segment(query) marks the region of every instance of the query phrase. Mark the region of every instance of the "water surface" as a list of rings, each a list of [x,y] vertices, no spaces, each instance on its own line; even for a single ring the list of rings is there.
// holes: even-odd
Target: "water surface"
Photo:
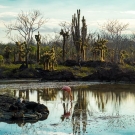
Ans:
[[[13,80],[9,82],[8,81],[0,82],[0,93],[3,94],[7,93],[12,95],[16,97],[22,97],[28,100],[33,101],[39,102],[46,105],[50,112],[47,119],[43,121],[39,121],[34,123],[25,121],[15,122],[10,123],[5,121],[0,123],[0,135],[135,135],[135,84],[117,84],[93,82],[49,82],[27,81],[21,81],[21,82]],[[67,94],[60,90],[63,85],[68,85],[72,88],[73,100],[71,103]]]

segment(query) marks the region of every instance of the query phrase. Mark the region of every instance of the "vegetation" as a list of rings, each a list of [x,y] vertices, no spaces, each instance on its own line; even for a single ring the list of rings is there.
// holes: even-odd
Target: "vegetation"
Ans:
[[[18,15],[18,16],[15,23],[12,23],[8,25],[5,24],[5,25],[7,29],[6,31],[8,38],[15,42],[18,42],[18,40],[23,40],[23,41],[25,44],[25,61],[27,69],[28,67],[28,63],[29,47],[30,45],[33,41],[33,33],[41,27],[45,22],[45,21],[42,16],[42,15],[39,10],[33,10],[33,11],[25,13],[23,11],[19,14]],[[18,33],[19,34],[15,36],[18,38],[14,39],[14,37],[10,35],[12,35],[14,31]]]
[[[5,26],[7,29],[6,33],[8,38],[15,42],[6,44],[0,43],[0,65],[4,75],[10,75],[10,72],[14,69],[19,69],[22,64],[27,68],[29,63],[31,69],[40,68],[44,70],[49,70],[51,71],[56,70],[60,71],[61,70],[67,70],[72,71],[75,76],[85,76],[95,71],[94,67],[86,67],[84,66],[80,67],[81,62],[95,61],[108,62],[118,64],[121,69],[127,68],[134,70],[135,58],[135,49],[134,38],[135,38],[134,34],[131,36],[123,35],[122,32],[128,28],[128,24],[124,24],[116,20],[111,20],[105,23],[102,27],[101,32],[88,33],[86,22],[86,20],[83,15],[82,20],[82,26],[80,20],[80,10],[77,10],[77,16],[73,14],[71,24],[67,24],[66,22],[60,24],[61,30],[58,35],[56,34],[55,38],[49,41],[44,37],[40,35],[39,30],[37,35],[34,37],[33,33],[38,30],[44,25],[45,21],[42,17],[41,12],[36,10],[26,13],[22,11],[15,20],[19,23],[6,25]],[[64,65],[67,60],[76,61],[77,64],[68,67]],[[19,32],[15,39],[13,36],[13,31]]]

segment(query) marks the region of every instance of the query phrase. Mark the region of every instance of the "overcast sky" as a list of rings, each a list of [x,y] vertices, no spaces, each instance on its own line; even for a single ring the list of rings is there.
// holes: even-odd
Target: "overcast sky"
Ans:
[[[0,0],[0,42],[9,42],[11,41],[6,38],[6,33],[4,32],[5,28],[3,22],[6,23],[13,22],[21,11],[27,12],[34,9],[40,10],[43,14],[45,19],[49,20],[45,25],[44,29],[42,29],[42,34],[45,35],[49,33],[54,33],[54,31],[59,32],[60,28],[59,29],[59,24],[64,21],[69,22],[71,22],[72,18],[72,15],[77,12],[77,8],[81,10],[81,19],[83,15],[84,16],[86,20],[86,24],[88,25],[88,31],[94,31],[100,29],[99,25],[101,25],[108,20],[112,20],[116,19],[124,23],[129,23],[129,27],[128,28],[125,32],[127,33],[131,33],[135,32],[135,0],[111,0],[113,1],[105,0]]]

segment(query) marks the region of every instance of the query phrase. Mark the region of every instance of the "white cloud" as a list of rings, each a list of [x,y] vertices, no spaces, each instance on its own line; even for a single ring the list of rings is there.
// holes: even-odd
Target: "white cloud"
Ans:
[[[0,5],[0,9],[6,8],[10,8],[7,6]]]
[[[17,16],[17,13],[15,12],[2,12],[4,13],[0,13],[0,19],[2,17],[9,16],[13,16],[13,17]]]
[[[59,24],[62,22],[71,22],[72,20],[72,15],[76,14],[77,13],[77,9],[81,9],[81,20],[82,18],[83,14],[86,20],[86,23],[88,27],[88,31],[91,30],[96,30],[96,31],[100,29],[100,26],[109,20],[117,19],[118,20],[121,18],[120,22],[125,23],[129,23],[128,32],[135,29],[135,22],[134,18],[135,10],[130,8],[124,11],[124,8],[114,8],[114,6],[112,5],[105,5],[105,7],[96,4],[92,5],[88,4],[81,2],[75,3],[71,0],[65,2],[51,1],[41,3],[29,2],[32,0],[25,0],[14,4],[10,3],[10,4],[5,6],[1,5],[0,6],[0,27],[4,29],[4,25],[1,23],[2,21],[5,23],[9,23],[9,21],[14,21],[16,16],[17,16],[21,9],[25,12],[25,11],[29,11],[29,7],[31,9],[39,8],[39,9],[44,16],[44,18],[48,20],[49,21],[45,23],[45,27],[44,27],[39,31],[48,32],[59,31],[60,27]],[[9,8],[8,10],[5,8]],[[2,39],[0,39],[0,40],[4,40]],[[28,6],[31,5],[30,7]]]
[[[48,24],[58,25],[62,22],[65,22],[65,20],[63,19],[57,19],[51,18],[47,20],[49,21],[45,24],[50,25]],[[70,22],[66,21],[67,22],[69,23]]]
[[[99,10],[95,11],[97,10],[91,10],[86,12],[93,13],[102,13],[100,12],[104,13],[102,12],[107,13],[109,12],[107,11],[103,11]]]
[[[135,14],[135,11],[122,11],[119,13],[126,14]]]
[[[121,33],[125,34],[133,34],[131,33],[135,32],[135,19],[117,19],[120,23],[125,24],[129,24],[129,25],[126,30]],[[105,20],[100,19],[102,20],[88,21],[86,22],[88,27],[88,30],[99,30],[103,28],[101,27],[105,24],[103,23],[107,23],[108,20],[103,19]],[[111,20],[110,18],[109,20]]]

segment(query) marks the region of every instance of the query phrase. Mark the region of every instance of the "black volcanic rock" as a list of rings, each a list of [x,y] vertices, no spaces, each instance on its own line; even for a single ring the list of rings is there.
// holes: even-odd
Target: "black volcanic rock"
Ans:
[[[34,102],[28,101],[22,102],[18,102],[18,99],[15,98],[7,95],[0,95],[0,121],[8,120],[12,120],[13,119],[17,121],[17,120],[24,119],[22,120],[27,119],[27,121],[32,120],[36,121],[40,120],[44,120],[47,119],[48,115],[49,115],[49,111],[47,107],[45,105]]]
[[[113,81],[117,82],[121,81],[130,82],[135,82],[135,71],[125,70],[123,70],[117,67],[108,68],[104,68],[100,67],[100,69],[99,67],[95,73],[94,71],[94,73],[82,78],[83,81],[90,81],[94,80],[103,81],[110,81],[108,82]]]
[[[48,81],[46,80],[51,81],[56,80],[54,81],[58,80],[63,81],[68,81],[75,80],[75,78],[72,72],[65,70],[61,71],[54,71],[48,72],[50,71],[42,73],[44,74],[43,79],[42,77],[41,81]]]

